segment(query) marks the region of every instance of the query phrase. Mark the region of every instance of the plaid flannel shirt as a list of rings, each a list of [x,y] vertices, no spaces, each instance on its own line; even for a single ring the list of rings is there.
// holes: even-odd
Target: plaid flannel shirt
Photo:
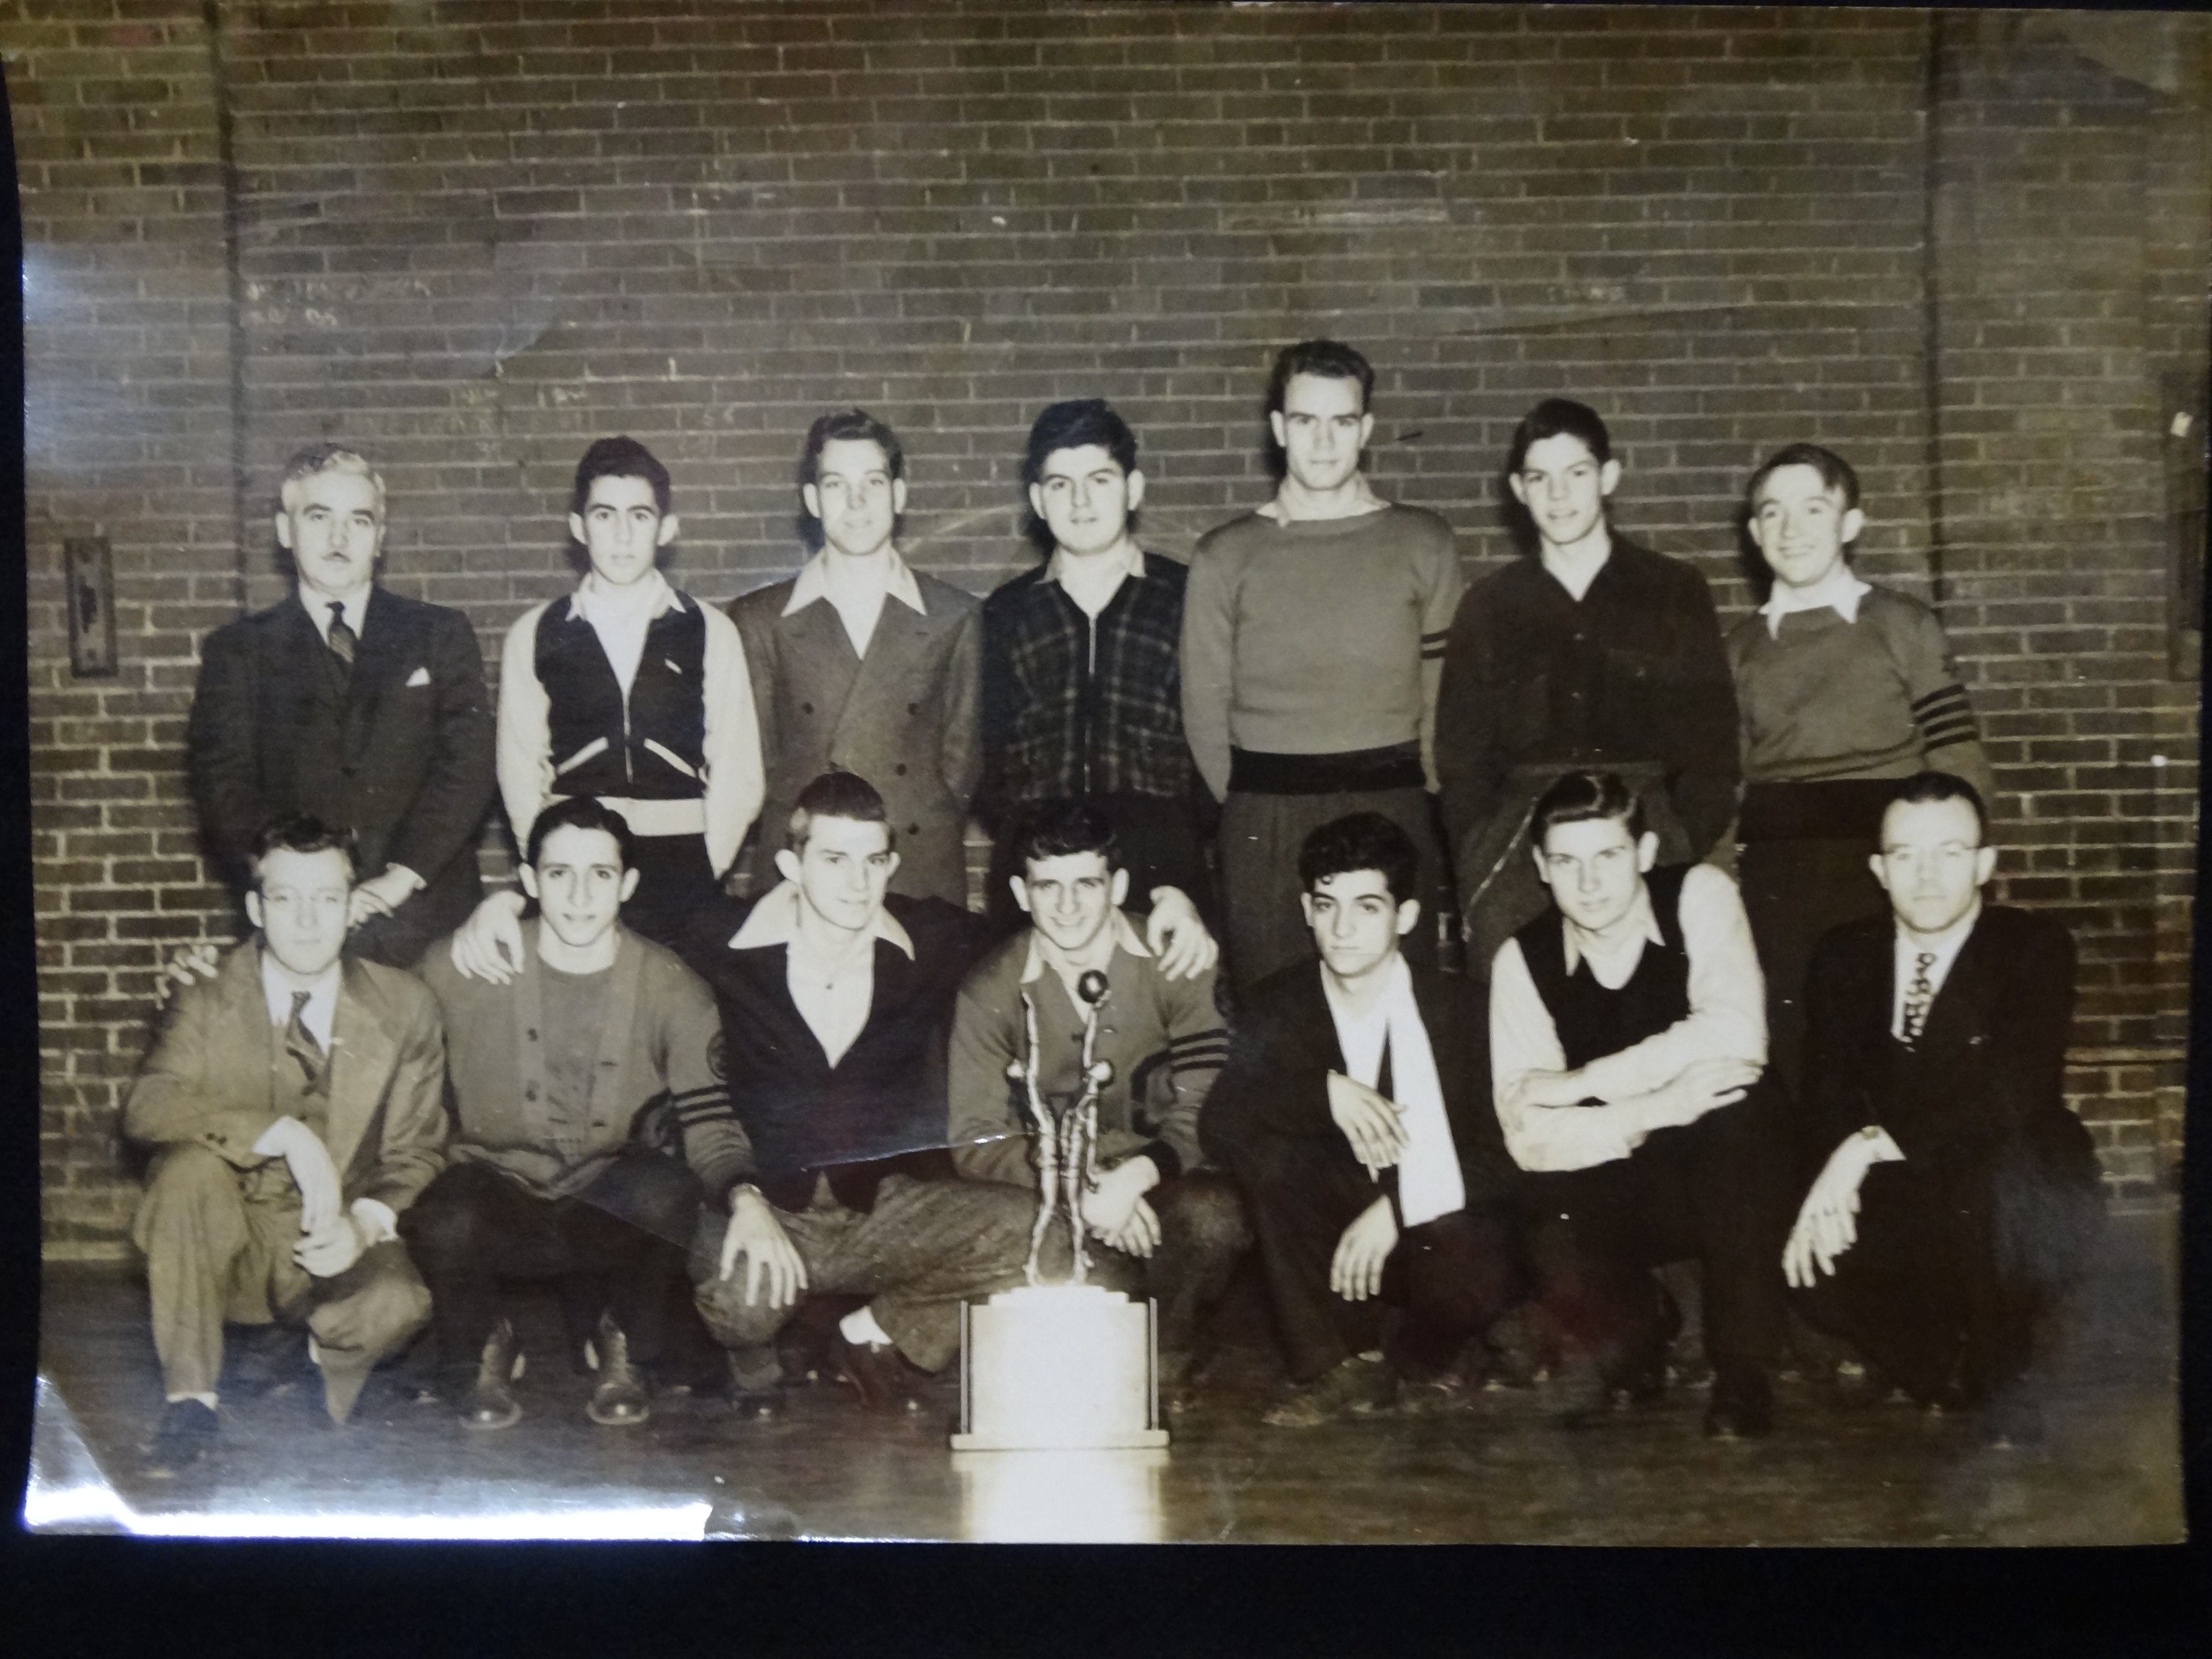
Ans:
[[[1115,793],[1186,799],[1196,776],[1181,715],[1180,643],[1187,568],[1175,561],[1146,552],[1142,580],[1125,580],[1094,624],[1041,566],[1003,583],[983,604],[982,726],[987,774],[980,798],[988,818],[1048,800]]]

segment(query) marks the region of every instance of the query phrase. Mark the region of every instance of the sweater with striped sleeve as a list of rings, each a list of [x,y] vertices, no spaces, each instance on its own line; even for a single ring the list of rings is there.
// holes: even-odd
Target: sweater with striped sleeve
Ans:
[[[1424,509],[1393,505],[1350,518],[1283,522],[1253,513],[1209,531],[1194,553],[1186,591],[1182,648],[1182,688],[1185,733],[1200,770],[1217,799],[1229,791],[1232,750],[1300,756],[1378,750],[1419,743],[1429,778],[1437,678],[1444,639],[1465,587],[1451,530],[1442,518]]]
[[[1963,775],[1988,798],[1993,782],[1972,710],[1940,623],[1929,607],[1905,593],[1874,585],[1862,596],[1855,620],[1830,607],[1785,614],[1776,622],[1757,612],[1739,621],[1729,635],[1728,649],[1742,718],[1744,772],[1748,783],[1902,778],[1931,769]]]
[[[1170,980],[1144,945],[1139,927],[1116,915],[1116,946],[1108,966],[1094,1054],[1114,1068],[1099,1095],[1097,1158],[1102,1170],[1138,1155],[1151,1157],[1163,1180],[1173,1178],[1201,1161],[1197,1128],[1201,1108],[1226,1057],[1229,1038],[1211,970],[1189,979]],[[1025,932],[1005,942],[969,975],[959,994],[950,1044],[950,1118],[954,1164],[965,1177],[1036,1187],[1028,1113],[1008,1071],[1029,1060],[1025,994],[1037,1010],[1037,1087],[1057,1106],[1081,1091],[1084,1013],[1036,947],[1034,933]]]
[[[675,1141],[709,1198],[719,1199],[751,1170],[750,1147],[726,1090],[720,1017],[709,990],[672,951],[622,929],[612,967],[591,977],[604,1001],[581,1089],[563,1063],[571,1045],[550,1023],[563,1004],[537,950],[538,921],[524,923],[525,948],[520,973],[506,986],[463,976],[453,967],[446,942],[432,946],[419,971],[442,1008],[448,1032],[447,1063],[453,1121],[448,1161],[488,1164],[541,1198],[570,1195],[588,1185],[635,1135],[673,1152]]]

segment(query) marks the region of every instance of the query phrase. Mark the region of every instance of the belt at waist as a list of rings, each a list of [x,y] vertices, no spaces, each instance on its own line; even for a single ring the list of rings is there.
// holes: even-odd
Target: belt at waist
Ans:
[[[601,805],[620,813],[635,836],[650,837],[704,835],[707,827],[703,798],[696,796],[674,799],[635,799],[602,795],[596,798]]]
[[[1425,787],[1425,781],[1418,742],[1368,750],[1309,754],[1273,753],[1232,748],[1230,791],[1266,794],[1314,794]]]
[[[1897,779],[1846,779],[1827,781],[1753,783],[1747,787],[1739,817],[1738,840],[1746,843],[1775,841],[1845,839],[1863,841],[1870,853],[1879,838],[1882,817],[1901,781]]]

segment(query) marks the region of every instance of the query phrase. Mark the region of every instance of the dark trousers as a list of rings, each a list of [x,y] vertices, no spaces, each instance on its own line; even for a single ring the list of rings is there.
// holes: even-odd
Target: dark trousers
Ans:
[[[579,1352],[605,1311],[629,1338],[632,1358],[646,1364],[659,1358],[668,1309],[702,1198],[696,1178],[685,1164],[663,1153],[627,1146],[579,1193],[564,1197],[542,1197],[489,1164],[463,1162],[447,1166],[401,1218],[402,1235],[432,1297],[432,1318],[441,1367],[474,1365],[498,1316],[501,1280],[550,1279],[557,1288],[569,1340]]]
[[[1159,1222],[1161,1238],[1150,1258],[1130,1258],[1091,1239],[1089,1252],[1100,1282],[1158,1303],[1158,1344],[1163,1352],[1188,1352],[1194,1346],[1199,1315],[1221,1297],[1238,1261],[1254,1241],[1241,1190],[1231,1177],[1217,1171],[1198,1170],[1164,1181],[1146,1195]]]
[[[1838,925],[1887,911],[1888,900],[1869,867],[1876,837],[1871,834],[1862,837],[1779,839],[1745,842],[1737,861],[1742,896],[1765,985],[1771,1062],[1792,1093],[1802,1098],[1802,1058],[1807,1027],[1802,995],[1811,954],[1820,936]]]
[[[349,932],[347,952],[358,958],[408,970],[414,969],[432,944],[449,935],[468,918],[481,894],[481,884],[472,880],[459,886],[459,901],[447,883],[416,893],[386,915],[373,915]]]
[[[1433,798],[1419,787],[1391,789],[1275,794],[1231,790],[1224,804],[1218,836],[1221,875],[1225,901],[1229,963],[1237,985],[1248,988],[1275,971],[1314,956],[1312,936],[1302,914],[1297,864],[1304,841],[1315,829],[1354,812],[1376,811],[1403,828],[1416,847],[1421,917],[1401,946],[1409,961],[1436,966],[1437,917],[1450,911],[1449,884]]]
[[[632,866],[640,872],[639,886],[620,910],[623,923],[641,936],[669,945],[688,927],[691,917],[720,891],[707,852],[704,836],[636,836]]]
[[[1123,866],[1129,872],[1129,908],[1149,911],[1151,892],[1158,886],[1175,886],[1190,897],[1211,930],[1219,933],[1221,922],[1216,888],[1207,862],[1201,805],[1193,799],[1114,793],[1086,797],[1087,802],[1103,812],[1114,827]],[[999,931],[1010,934],[1029,926],[1028,919],[1013,899],[1009,878],[1023,873],[1016,864],[1016,849],[1033,807],[1007,809],[995,831],[985,895],[985,911]]]
[[[1468,1340],[1485,1329],[1512,1304],[1516,1281],[1509,1218],[1485,1206],[1464,1209],[1404,1230],[1385,1263],[1380,1299],[1350,1302],[1330,1290],[1330,1270],[1343,1231],[1381,1196],[1381,1189],[1341,1148],[1328,1142],[1263,1136],[1243,1167],[1273,1305],[1291,1376],[1301,1383],[1320,1376],[1350,1355],[1382,1347],[1401,1374],[1424,1380],[1447,1371]],[[1400,1316],[1386,1332],[1386,1310],[1395,1309]]]
[[[1909,1162],[1875,1164],[1861,1188],[1856,1241],[1812,1289],[1794,1292],[1796,1305],[1811,1324],[1850,1342],[1872,1364],[1918,1398],[1931,1401],[1956,1387],[1970,1404],[1981,1404],[2027,1373],[2037,1319],[2077,1281],[2102,1220],[2102,1197],[2094,1188],[2056,1181],[2025,1157],[1948,1171],[1919,1169]]]
[[[1781,1261],[1795,1190],[1781,1131],[1778,1091],[1763,1081],[1745,1100],[1710,1113],[1691,1125],[1656,1131],[1632,1155],[1575,1171],[1529,1173],[1522,1187],[1527,1243],[1538,1297],[1565,1333],[1611,1370],[1635,1363],[1668,1335],[1666,1303],[1651,1268],[1683,1259],[1700,1263],[1706,1352],[1716,1366],[1770,1367],[1778,1353],[1785,1305]]]

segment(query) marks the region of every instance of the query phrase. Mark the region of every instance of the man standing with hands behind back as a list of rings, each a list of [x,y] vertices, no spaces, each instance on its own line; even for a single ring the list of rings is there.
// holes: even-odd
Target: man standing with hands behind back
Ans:
[[[235,888],[249,885],[250,848],[267,823],[303,811],[354,835],[360,867],[348,904],[349,947],[355,956],[398,967],[411,967],[429,943],[466,920],[481,895],[476,842],[494,787],[493,724],[476,633],[460,612],[396,596],[374,583],[386,528],[384,481],[357,453],[323,443],[296,453],[286,465],[275,529],[295,569],[295,594],[280,605],[225,625],[205,640],[188,732],[188,764],[209,855]]]

